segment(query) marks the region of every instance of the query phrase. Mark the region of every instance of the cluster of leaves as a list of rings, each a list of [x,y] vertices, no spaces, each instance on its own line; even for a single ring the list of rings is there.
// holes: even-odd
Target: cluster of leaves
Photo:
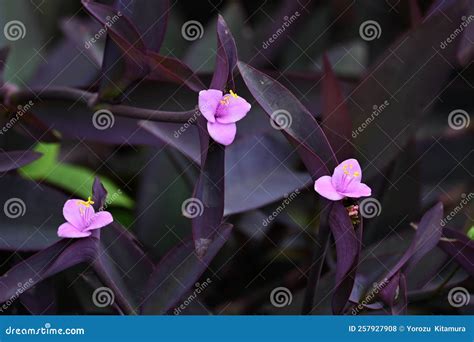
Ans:
[[[442,50],[434,48],[459,27],[459,20],[473,9],[466,0],[411,2],[397,5],[397,14],[382,15],[378,6],[342,1],[321,4],[284,1],[272,11],[278,19],[274,24],[262,26],[263,20],[254,20],[255,32],[265,32],[263,38],[249,32],[240,3],[232,3],[206,27],[205,36],[192,44],[183,60],[172,56],[184,40],[178,35],[181,22],[169,0],[132,0],[113,3],[82,0],[84,16],[61,20],[62,34],[47,51],[45,62],[39,62],[28,77],[15,63],[16,47],[0,49],[0,113],[6,124],[28,100],[34,104],[9,131],[0,137],[3,151],[0,155],[1,204],[18,197],[27,205],[24,216],[0,218],[0,289],[0,303],[17,297],[19,284],[33,283],[8,310],[34,313],[109,312],[129,314],[163,314],[172,312],[194,290],[204,273],[213,279],[212,286],[197,299],[187,302],[184,313],[263,313],[346,314],[364,302],[362,312],[390,313],[451,311],[445,292],[455,285],[472,287],[474,244],[464,232],[472,224],[463,213],[443,228],[444,206],[457,206],[456,198],[473,184],[469,168],[469,133],[450,131],[446,121],[446,108],[473,108],[459,95],[472,89],[472,29]],[[379,217],[352,222],[342,201],[329,202],[316,196],[311,186],[318,177],[330,174],[339,161],[356,156],[364,167],[364,176],[384,211]],[[240,123],[236,141],[227,149],[211,140],[197,109],[197,92],[206,88],[235,91],[252,102],[252,112]],[[92,188],[96,211],[107,205],[116,222],[90,237],[74,240],[57,238],[56,229],[62,221],[61,208],[67,197],[86,197]],[[385,24],[383,38],[370,44],[370,50],[358,39],[359,9],[378,16]],[[303,15],[270,48],[260,49],[260,42],[280,28],[279,19],[299,10]],[[92,306],[91,291],[106,285],[115,295],[114,305],[107,309]],[[291,289],[293,300],[284,308],[272,306],[269,293],[280,285]],[[181,204],[190,196],[203,205],[201,213],[190,220],[181,216]],[[356,139],[351,132],[365,122],[374,105],[391,103]],[[92,118],[99,109],[113,113],[113,125],[104,130],[96,129]],[[261,224],[292,192],[301,193],[269,224]],[[291,114],[291,124],[275,130],[274,113],[283,111]],[[358,52],[362,45],[370,54],[370,64],[361,74]],[[86,49],[84,43],[106,26],[106,35]],[[320,38],[307,41],[306,29],[321,33]],[[315,63],[309,55],[321,61],[322,71],[314,70]],[[338,72],[350,76],[337,78],[332,65],[340,65]],[[339,58],[341,54],[353,56],[352,64]],[[355,40],[360,46],[346,49]],[[49,8],[56,22],[59,14]]]

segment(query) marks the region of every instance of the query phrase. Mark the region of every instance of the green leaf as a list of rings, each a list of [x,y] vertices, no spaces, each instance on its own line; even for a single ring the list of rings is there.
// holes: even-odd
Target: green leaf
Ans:
[[[468,239],[474,240],[474,226],[473,226],[468,230],[467,235],[470,238]]]
[[[44,155],[34,162],[19,169],[20,174],[29,179],[45,181],[82,198],[87,198],[90,194],[95,175],[92,171],[87,168],[79,166],[62,163],[58,161],[58,156],[60,147],[59,144],[49,143],[40,143],[36,145],[35,150],[42,153]],[[129,197],[111,180],[101,176],[100,178],[109,195],[108,199],[111,205],[123,207],[130,209],[134,206],[133,200]]]

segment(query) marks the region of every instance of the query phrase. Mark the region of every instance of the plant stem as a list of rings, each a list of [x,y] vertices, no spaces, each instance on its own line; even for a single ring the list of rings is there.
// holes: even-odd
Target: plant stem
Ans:
[[[31,100],[33,101],[38,100],[44,101],[49,100],[63,100],[76,101],[85,104],[92,110],[105,109],[111,111],[114,115],[136,119],[162,122],[183,123],[189,122],[189,124],[193,124],[195,120],[190,120],[197,114],[197,109],[176,112],[170,111],[164,111],[147,109],[124,105],[117,105],[102,103],[96,103],[97,94],[83,90],[69,87],[63,87],[55,86],[42,89],[12,89],[6,92],[0,93],[0,102],[5,102],[12,106],[25,103]]]

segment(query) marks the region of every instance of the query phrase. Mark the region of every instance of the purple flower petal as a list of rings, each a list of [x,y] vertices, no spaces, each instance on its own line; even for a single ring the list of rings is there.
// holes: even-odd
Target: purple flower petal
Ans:
[[[226,94],[220,103],[217,109],[216,121],[224,124],[233,123],[238,121],[245,117],[250,110],[252,106],[246,100],[239,96],[230,94]]]
[[[86,225],[84,221],[84,219],[81,213],[81,210],[87,209],[89,209],[84,206],[80,204],[80,200],[74,199],[70,200],[69,200],[64,204],[63,211],[63,215],[66,220],[74,226],[80,229],[84,228]],[[93,208],[89,207],[90,208],[93,210]]]
[[[71,224],[67,222],[63,224],[58,228],[58,236],[64,238],[80,238],[87,237],[91,235],[91,232],[87,231],[81,231]]]
[[[370,196],[371,196],[371,188],[365,184],[363,183],[359,183],[353,182],[348,188],[345,192],[340,193],[346,197],[355,198]]]
[[[341,193],[348,192],[353,192],[348,189],[356,189],[361,180],[362,172],[359,164],[356,159],[347,159],[339,164],[335,169],[332,178],[332,183],[336,190]]]
[[[226,146],[231,144],[234,140],[236,135],[236,123],[225,124],[208,122],[207,127],[209,134],[215,141],[221,144]]]
[[[89,224],[86,228],[85,230],[88,231],[104,227],[113,222],[113,218],[111,214],[109,212],[103,211],[95,214],[92,218]]]
[[[219,104],[222,99],[223,95],[222,91],[214,89],[207,90],[203,90],[199,92],[198,103],[199,109],[205,118],[210,122],[215,122],[215,117]]]
[[[336,201],[341,199],[344,198],[344,195],[339,194],[336,190],[332,184],[331,177],[329,176],[323,176],[321,177],[315,181],[314,186],[315,191],[317,192],[322,196],[330,200]]]

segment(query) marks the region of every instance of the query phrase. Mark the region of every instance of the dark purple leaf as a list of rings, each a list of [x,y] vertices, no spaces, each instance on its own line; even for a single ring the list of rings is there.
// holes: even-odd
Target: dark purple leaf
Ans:
[[[447,33],[452,32],[459,28],[459,20],[466,12],[467,7],[465,1],[442,1],[442,8],[435,8],[431,14],[426,16],[422,24],[399,38],[378,60],[368,71],[366,75],[355,89],[351,96],[350,106],[354,127],[361,127],[366,126],[353,142],[357,144],[357,149],[364,158],[371,161],[364,171],[369,178],[387,166],[407,143],[412,136],[419,122],[432,106],[440,93],[445,88],[445,83],[456,64],[456,55],[460,39],[440,49],[440,44],[446,37]],[[369,119],[376,120],[368,125],[364,123]],[[380,146],[384,146],[384,153],[380,154]],[[381,110],[381,104],[390,103]],[[375,117],[374,112],[379,113]]]
[[[19,299],[24,307],[33,315],[52,315],[57,314],[57,299],[53,282],[49,280],[45,280],[37,284],[32,288],[25,292],[23,292]],[[29,284],[23,284],[24,289]]]
[[[336,288],[333,295],[332,305],[334,313],[338,314],[342,313],[348,301],[354,285],[356,268],[357,266],[360,250],[362,234],[362,223],[354,227],[345,207],[339,202],[334,202],[329,217],[329,225],[335,242],[337,259],[336,272]]]
[[[94,237],[73,240],[67,239],[63,239],[17,264],[7,272],[0,279],[0,302],[2,303],[15,296],[19,283],[23,284],[28,283],[32,286],[53,275],[80,263],[85,262],[92,262],[97,256],[98,239]]]
[[[438,246],[446,253],[458,263],[467,272],[472,276],[474,276],[474,241],[469,239],[466,235],[462,233],[449,228],[443,228],[443,237],[449,240],[443,240],[439,241]]]
[[[86,0],[81,2],[91,15],[102,24],[107,31],[107,35],[102,66],[102,71],[103,75],[99,92],[101,99],[112,100],[123,94],[131,85],[145,77],[149,71],[146,58],[146,47],[137,30],[127,17],[121,12],[111,7]]]
[[[82,0],[82,3],[85,9],[100,23],[107,28],[107,32],[124,53],[137,60],[137,62],[143,60],[146,52],[146,46],[136,28],[126,15],[111,7],[88,0]],[[110,19],[119,18],[112,24],[110,23]]]
[[[219,14],[217,24],[217,47],[216,64],[210,88],[223,90],[231,80],[231,88],[234,88],[233,75],[233,71],[237,62],[237,50],[234,39],[223,17]]]
[[[68,139],[86,140],[112,144],[126,144],[149,145],[158,146],[162,144],[157,138],[138,126],[138,120],[129,118],[120,117],[114,115],[110,128],[102,130],[97,129],[93,123],[93,119],[94,111],[82,103],[64,100],[52,100],[35,104],[35,111],[39,118],[49,125],[54,125],[55,129],[61,132],[63,138]]]
[[[410,245],[398,262],[390,270],[384,277],[389,285],[385,286],[381,294],[381,298],[392,310],[395,302],[397,289],[401,289],[402,285],[401,280],[405,278],[408,273],[420,260],[424,256],[437,245],[441,236],[441,221],[443,213],[443,207],[442,203],[438,203],[424,214],[419,224],[415,235]]]
[[[197,75],[185,64],[179,60],[171,57],[166,57],[149,51],[147,55],[150,69],[150,72],[147,78],[152,80],[167,81],[185,85],[190,89],[196,92],[205,89],[204,85]]]
[[[205,256],[201,258],[197,256],[193,242],[191,238],[167,254],[157,266],[156,271],[153,273],[147,286],[147,296],[141,310],[143,314],[164,314],[178,303],[182,296],[188,292],[207,268],[210,262],[222,247],[229,237],[232,230],[232,226],[228,224],[223,224],[218,232],[217,236],[209,246],[209,248]]]
[[[145,291],[145,286],[150,276],[154,270],[154,265],[147,255],[144,253],[135,237],[118,223],[115,222],[110,225],[101,231],[99,260],[102,267],[110,280],[105,279],[105,281],[112,282],[121,294],[133,307],[133,311],[137,311],[142,302],[147,294]]]
[[[320,176],[329,174],[329,170],[332,170],[337,164],[336,158],[327,139],[322,130],[314,118],[289,90],[267,75],[241,62],[237,62],[241,74],[247,86],[254,97],[272,119],[283,128],[283,131],[296,147],[309,171],[314,180]]]
[[[312,181],[305,172],[293,171],[293,160],[289,146],[273,137],[273,132],[257,136],[239,138],[231,145],[226,148],[225,166],[226,170],[225,185],[225,199],[224,216],[230,215],[258,208],[281,199],[287,194],[306,187]],[[183,125],[167,123],[141,122],[141,126],[164,142],[174,147],[199,166],[200,156],[199,147],[196,143],[198,136],[197,126],[187,127],[184,133],[177,133]],[[261,164],[262,157],[267,161]],[[265,189],[259,192],[255,189]],[[311,155],[311,159],[316,156]]]
[[[215,142],[211,142],[207,145],[205,140],[210,140],[206,130],[201,140],[202,165],[199,178],[195,187],[192,201],[197,201],[197,205],[202,207],[200,214],[192,219],[193,236],[197,254],[200,258],[205,255],[221,224],[224,210],[224,177],[225,147]],[[201,131],[206,129],[205,124],[200,127]]]
[[[123,14],[130,18],[131,22],[136,25],[137,30],[140,34],[140,38],[144,43],[147,49],[158,53],[162,44],[165,34],[170,10],[169,5],[169,0],[157,0],[153,1],[145,0],[118,0],[118,9]]]
[[[343,95],[341,87],[333,71],[328,58],[324,54],[324,77],[322,81],[322,99],[323,107],[321,115],[321,125],[336,155],[338,160],[342,161],[349,158],[353,157],[354,153],[350,141],[352,126],[351,120],[349,116],[348,108]]]
[[[59,225],[65,222],[62,213],[62,207],[67,197],[60,192],[43,185],[38,185],[34,182],[27,180],[15,175],[3,175],[0,179],[0,186],[2,190],[0,193],[0,208],[10,215],[8,217],[3,211],[0,217],[0,250],[15,251],[37,251],[47,247],[58,241],[57,232]]]
[[[16,169],[28,164],[34,161],[39,158],[43,154],[33,151],[2,151],[0,154],[0,172],[4,172]]]

